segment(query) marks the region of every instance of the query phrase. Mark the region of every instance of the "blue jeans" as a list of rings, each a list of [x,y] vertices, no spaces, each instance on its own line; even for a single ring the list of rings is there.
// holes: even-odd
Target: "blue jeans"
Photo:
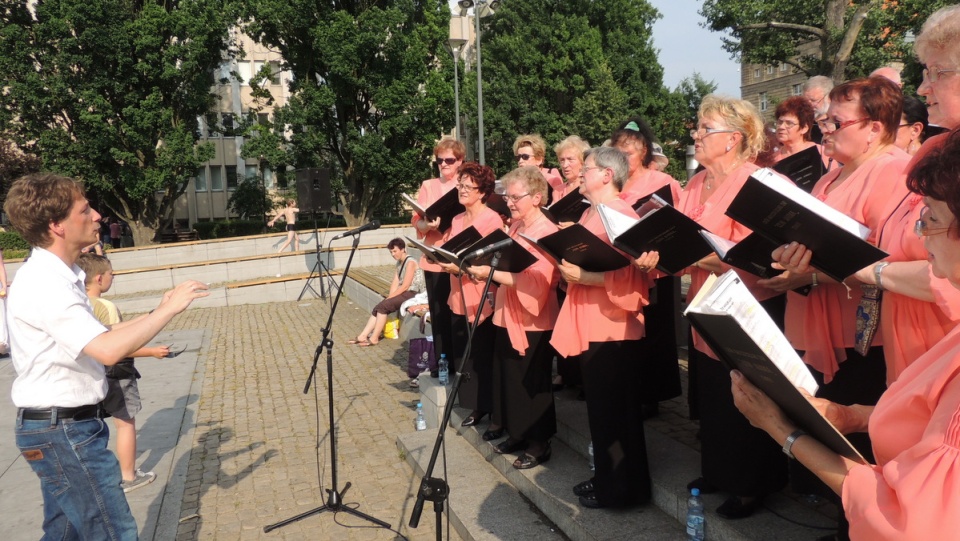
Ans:
[[[136,540],[138,536],[137,526],[121,487],[121,472],[115,455],[108,449],[109,429],[103,419],[89,419],[80,421],[60,420],[55,424],[48,420],[24,420],[18,417],[15,432],[17,445],[23,457],[40,479],[44,502],[43,540]]]

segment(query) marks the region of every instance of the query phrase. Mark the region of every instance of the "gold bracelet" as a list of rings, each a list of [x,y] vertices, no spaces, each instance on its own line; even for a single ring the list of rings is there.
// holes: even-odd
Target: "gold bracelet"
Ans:
[[[813,273],[812,274],[812,280],[811,287],[816,287],[819,285],[817,273],[815,272]]]

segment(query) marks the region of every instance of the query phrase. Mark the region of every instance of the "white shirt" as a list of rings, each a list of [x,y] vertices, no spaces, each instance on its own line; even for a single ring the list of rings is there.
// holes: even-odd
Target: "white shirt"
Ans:
[[[81,350],[96,337],[107,330],[94,316],[84,285],[84,274],[76,265],[71,269],[59,258],[47,250],[35,247],[26,263],[17,272],[14,285],[10,287],[6,316],[10,340],[12,362],[17,374],[12,387],[12,401],[19,408],[77,407],[99,403],[104,397],[107,389],[104,366]]]

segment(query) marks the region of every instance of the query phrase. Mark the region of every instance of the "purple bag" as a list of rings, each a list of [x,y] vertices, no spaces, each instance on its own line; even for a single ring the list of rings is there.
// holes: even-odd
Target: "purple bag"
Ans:
[[[423,369],[420,364],[426,360],[427,370],[434,371],[438,369],[438,364],[434,350],[433,343],[425,338],[415,338],[409,340],[409,352],[407,372],[408,377],[413,378],[417,377]]]

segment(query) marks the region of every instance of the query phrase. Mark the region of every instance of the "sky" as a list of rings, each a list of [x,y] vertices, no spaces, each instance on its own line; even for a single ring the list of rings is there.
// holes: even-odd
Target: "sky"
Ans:
[[[659,51],[659,60],[664,69],[664,84],[671,89],[675,88],[681,80],[697,72],[706,80],[716,82],[718,92],[736,97],[740,97],[740,74],[739,63],[730,58],[730,54],[722,49],[721,34],[701,27],[700,23],[705,19],[699,14],[701,0],[648,0],[663,16],[653,24],[654,45]]]
[[[740,97],[740,79],[739,64],[731,59],[729,54],[721,48],[721,34],[710,31],[699,26],[703,19],[698,12],[703,0],[646,0],[659,10],[663,18],[656,21],[653,28],[654,45],[659,51],[659,60],[664,69],[664,85],[673,90],[682,79],[690,76],[696,71],[705,79],[714,81],[718,86],[717,92],[736,97]],[[449,0],[452,11],[455,15],[458,11],[456,0]]]

